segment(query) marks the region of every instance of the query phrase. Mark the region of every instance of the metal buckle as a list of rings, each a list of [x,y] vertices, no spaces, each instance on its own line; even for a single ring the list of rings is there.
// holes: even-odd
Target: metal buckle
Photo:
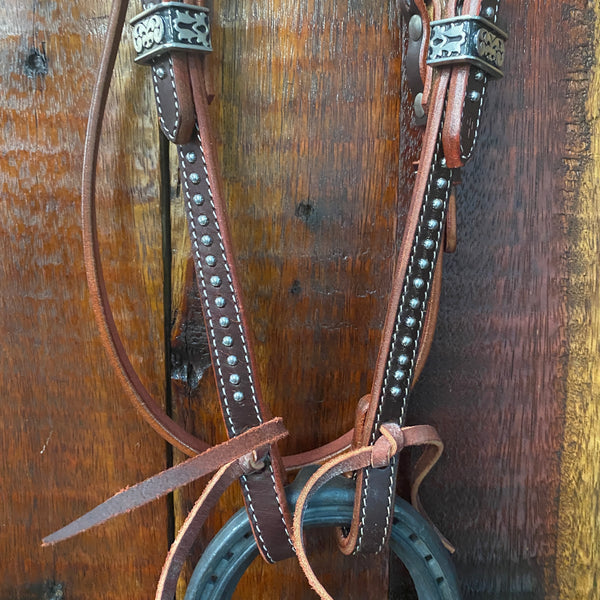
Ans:
[[[170,51],[177,50],[192,52],[211,52],[212,48],[210,35],[209,12],[207,8],[176,2],[165,2],[153,6],[133,18],[130,22],[133,28],[133,41],[137,56],[134,61],[143,64],[150,64],[155,57]]]
[[[460,64],[468,63],[476,66],[494,78],[501,78],[503,74],[502,70],[505,54],[505,42],[508,38],[507,34],[490,21],[482,17],[465,15],[431,22],[431,32],[427,60],[427,64],[433,66]]]

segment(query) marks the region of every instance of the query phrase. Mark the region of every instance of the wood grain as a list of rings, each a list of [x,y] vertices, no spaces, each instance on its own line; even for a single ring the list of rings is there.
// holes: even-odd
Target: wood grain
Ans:
[[[126,403],[101,348],[87,298],[81,246],[79,204],[81,160],[88,107],[110,2],[76,3],[63,1],[18,3],[10,0],[4,4],[0,38],[0,80],[3,90],[0,165],[1,204],[0,325],[3,349],[1,418],[3,433],[0,437],[2,502],[0,510],[0,597],[8,600],[58,597],[97,599],[150,598],[161,567],[161,552],[147,553],[147,547],[167,548],[164,502],[54,548],[40,548],[41,538],[128,484],[163,467],[164,447]],[[142,79],[130,68],[130,55],[116,75],[104,140],[100,205],[103,257],[114,305],[129,349],[151,389],[160,396],[163,385],[159,295],[154,293],[161,284],[159,230],[155,216],[154,128],[142,115],[149,110],[149,96],[138,93]]]
[[[500,14],[510,33],[505,79],[490,85],[477,152],[463,172],[458,202],[459,248],[447,259],[441,310],[432,354],[410,404],[410,421],[436,424],[448,451],[422,490],[426,509],[459,549],[455,557],[465,600],[598,600],[598,494],[599,368],[598,205],[600,8],[584,0],[504,0]],[[302,451],[332,439],[351,426],[356,400],[369,389],[395,258],[410,193],[417,138],[409,123],[408,97],[401,69],[401,25],[397,1],[275,0],[246,3],[236,1],[214,4],[214,50],[208,72],[216,97],[211,106],[242,281],[266,402],[291,430],[284,452]],[[101,349],[85,289],[79,218],[80,169],[86,118],[110,2],[6,2],[0,29],[0,149],[0,333],[2,337],[0,469],[0,600],[96,599],[151,598],[174,524],[179,525],[201,489],[201,483],[176,493],[171,508],[165,500],[52,549],[40,548],[38,540],[119,489],[163,468],[171,460],[162,442],[127,404]],[[131,49],[123,46],[111,94],[100,171],[99,222],[105,273],[120,328],[133,361],[151,392],[164,400],[165,371],[157,134],[147,72],[132,65]],[[172,312],[169,365],[173,414],[189,430],[214,443],[224,438],[194,282],[176,172],[171,169]],[[411,598],[400,565],[387,559],[340,559],[327,531],[310,539],[315,566],[336,598]],[[292,561],[269,567],[257,560],[242,581],[235,598],[314,598]],[[199,541],[197,553],[242,502],[237,488],[226,494]]]
[[[576,118],[572,119],[565,149],[565,161],[567,168],[565,195],[566,200],[565,227],[569,235],[569,250],[566,256],[569,272],[566,288],[568,302],[566,342],[567,346],[565,429],[561,465],[556,571],[560,600],[599,597],[597,574],[600,568],[600,529],[598,503],[600,484],[598,477],[598,456],[600,445],[600,353],[598,343],[600,336],[600,297],[598,263],[600,232],[599,208],[600,154],[599,102],[600,88],[599,68],[600,8],[596,2],[592,10],[574,14],[581,30],[588,31],[589,47],[582,49],[580,55],[586,59],[583,66],[579,60],[573,64],[569,83],[577,107]],[[586,68],[592,63],[593,69]]]

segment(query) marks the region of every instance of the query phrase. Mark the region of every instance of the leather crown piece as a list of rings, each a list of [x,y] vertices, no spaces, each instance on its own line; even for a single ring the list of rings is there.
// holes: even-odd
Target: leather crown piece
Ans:
[[[144,11],[132,21],[138,62],[150,65],[160,126],[167,138],[176,144],[196,276],[224,420],[230,440],[212,448],[170,419],[141,383],[121,341],[108,300],[99,255],[95,202],[95,179],[100,136],[108,89],[127,9],[128,0],[115,0],[90,112],[84,157],[82,207],[85,264],[91,298],[102,341],[128,396],[151,426],[164,438],[192,458],[186,462],[123,491],[64,528],[44,539],[44,543],[53,544],[152,500],[207,473],[215,473],[183,525],[171,549],[161,575],[156,598],[173,598],[182,563],[210,510],[226,487],[236,479],[240,482],[252,532],[262,557],[270,563],[297,555],[309,581],[321,598],[331,598],[313,574],[303,546],[303,520],[309,501],[323,485],[344,473],[354,473],[354,511],[349,529],[338,530],[339,547],[345,554],[382,551],[389,538],[393,520],[398,454],[405,446],[421,445],[427,447],[416,468],[411,501],[419,509],[418,486],[440,456],[444,445],[430,426],[404,427],[408,397],[429,351],[435,326],[441,281],[443,249],[452,251],[456,245],[454,185],[458,170],[470,156],[477,138],[488,77],[499,77],[504,60],[504,34],[496,25],[499,0],[433,0],[428,7],[424,0],[401,0],[409,27],[407,70],[414,97],[416,120],[424,125],[421,155],[390,296],[371,392],[359,401],[355,429],[324,447],[292,457],[280,457],[276,443],[288,434],[281,420],[267,418],[234,260],[208,106],[210,99],[205,78],[205,55],[212,49],[207,9],[192,2],[145,1]],[[301,491],[292,521],[284,487],[285,471],[322,463]]]

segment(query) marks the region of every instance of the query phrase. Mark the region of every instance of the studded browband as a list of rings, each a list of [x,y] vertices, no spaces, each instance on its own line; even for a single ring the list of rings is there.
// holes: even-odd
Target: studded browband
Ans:
[[[359,402],[354,430],[322,448],[291,457],[280,457],[276,443],[287,435],[281,419],[271,419],[263,401],[234,261],[215,145],[208,112],[210,98],[205,83],[205,56],[211,49],[209,10],[192,2],[144,1],[144,11],[131,22],[138,63],[150,65],[161,131],[176,145],[196,276],[220,401],[229,441],[212,448],[170,419],[142,384],[125,351],[110,308],[100,262],[96,224],[95,183],[100,134],[111,76],[129,0],[115,0],[90,113],[84,159],[82,205],[85,262],[92,304],[104,346],[132,402],[162,437],[192,458],[187,461],[122,492],[43,541],[50,544],[69,537],[209,473],[215,473],[183,525],[165,563],[156,597],[165,600],[173,597],[181,565],[199,529],[221,492],[236,479],[240,481],[250,525],[259,551],[269,563],[296,555],[313,587],[322,598],[331,598],[313,574],[303,546],[303,519],[310,501],[326,483],[346,472],[355,474],[354,512],[348,527],[338,529],[339,546],[343,553],[378,552],[386,546],[392,526],[399,452],[406,446],[426,446],[415,472],[412,499],[418,509],[418,485],[440,456],[443,445],[431,426],[404,427],[409,393],[422,368],[432,341],[439,299],[443,250],[452,251],[456,245],[454,185],[458,171],[471,155],[478,133],[487,80],[501,76],[506,36],[496,25],[499,0],[400,0],[408,25],[407,75],[414,100],[415,121],[425,126],[411,203],[390,296],[371,392]],[[292,521],[284,486],[286,472],[308,465],[320,465],[302,488]]]

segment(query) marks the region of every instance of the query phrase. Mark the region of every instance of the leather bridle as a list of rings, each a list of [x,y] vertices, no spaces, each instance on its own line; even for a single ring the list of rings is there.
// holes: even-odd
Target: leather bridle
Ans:
[[[84,158],[82,208],[85,263],[92,304],[104,346],[129,398],[152,427],[166,440],[193,458],[121,493],[43,541],[53,544],[206,474],[217,471],[192,510],[170,551],[158,587],[157,598],[172,598],[182,562],[209,511],[225,488],[236,479],[240,481],[249,521],[260,553],[270,563],[296,555],[313,588],[324,598],[330,597],[313,574],[303,546],[303,518],[310,498],[325,484],[341,474],[354,473],[355,489],[353,515],[349,528],[338,530],[339,547],[344,554],[380,552],[387,543],[392,526],[399,452],[406,446],[426,446],[416,468],[412,496],[414,506],[419,507],[418,486],[442,453],[442,441],[430,426],[404,427],[408,397],[428,354],[437,315],[444,249],[452,251],[456,241],[453,186],[459,169],[470,156],[478,134],[483,100],[489,76],[497,76],[504,58],[504,35],[495,25],[500,0],[433,0],[428,7],[424,0],[401,0],[410,26],[408,47],[409,77],[418,117],[425,125],[415,183],[390,297],[371,392],[359,402],[354,430],[320,449],[282,459],[276,442],[287,435],[281,419],[271,419],[263,400],[234,260],[216,150],[208,110],[209,100],[205,79],[205,53],[210,50],[209,12],[192,1],[176,2],[145,1],[144,12],[134,19],[134,38],[139,61],[150,65],[161,130],[177,147],[182,187],[196,275],[220,401],[230,441],[213,447],[185,431],[167,415],[142,384],[126,353],[111,311],[99,257],[95,201],[96,164],[109,85],[129,0],[115,0],[89,119]],[[293,520],[285,497],[285,471],[321,463],[299,495]]]

